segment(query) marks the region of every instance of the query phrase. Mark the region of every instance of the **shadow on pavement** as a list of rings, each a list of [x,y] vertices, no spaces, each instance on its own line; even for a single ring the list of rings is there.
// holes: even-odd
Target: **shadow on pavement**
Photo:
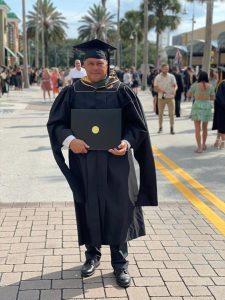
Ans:
[[[25,139],[34,138],[39,138],[37,139],[42,138],[48,138],[48,135],[34,135],[30,136],[22,136],[21,138]]]
[[[65,182],[65,177],[64,179],[63,175],[61,176],[47,176],[37,177],[40,179],[45,182],[47,181],[50,182],[54,182],[59,181],[57,182],[61,181]]]
[[[29,152],[36,152],[43,151],[47,151],[51,150],[51,147],[50,147],[43,146],[39,147],[35,149],[29,150]]]
[[[59,271],[53,272],[47,272],[43,271],[43,274],[39,276],[33,277],[31,273],[38,273],[36,272],[24,272],[21,279],[16,281],[11,280],[11,284],[4,283],[4,276],[2,281],[1,286],[0,300],[36,300],[40,299],[44,300],[49,299],[53,300],[56,299],[72,299],[79,298],[84,299],[84,294],[92,293],[91,290],[94,289],[104,289],[103,280],[106,284],[108,280],[109,284],[118,290],[123,288],[118,287],[114,278],[113,273],[106,273],[105,272],[103,276],[100,270],[101,269],[97,269],[95,274],[88,278],[82,278],[80,274],[80,270],[82,266],[82,263],[78,263],[80,264],[70,269],[63,269]],[[52,269],[59,269],[59,267],[52,267]],[[6,281],[8,279],[5,277]]]
[[[14,129],[21,128],[36,128],[47,127],[44,125],[22,125],[18,126],[14,126],[6,127],[4,128],[9,128],[13,129],[16,128]]]

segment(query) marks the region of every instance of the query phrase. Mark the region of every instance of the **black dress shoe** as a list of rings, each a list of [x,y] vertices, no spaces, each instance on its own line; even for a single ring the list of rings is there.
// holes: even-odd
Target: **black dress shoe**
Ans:
[[[174,135],[175,133],[173,127],[171,127],[170,132],[170,134]]]
[[[157,133],[161,133],[162,131],[162,127],[160,127]]]
[[[114,274],[118,285],[124,288],[126,288],[130,286],[130,283],[131,279],[129,274],[127,270],[125,269],[114,269]]]
[[[100,261],[97,261],[93,259],[87,259],[83,265],[81,271],[81,276],[84,277],[88,277],[94,274],[96,268],[100,265]]]

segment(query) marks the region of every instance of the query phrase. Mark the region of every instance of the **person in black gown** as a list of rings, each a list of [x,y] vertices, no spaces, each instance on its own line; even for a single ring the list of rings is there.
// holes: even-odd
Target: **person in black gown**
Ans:
[[[220,75],[221,81],[218,86],[216,90],[216,97],[214,105],[214,114],[212,130],[217,130],[217,137],[214,146],[219,149],[224,149],[225,147],[225,67],[220,66],[222,67],[218,68],[220,69]]]
[[[127,288],[130,284],[130,276],[128,272],[128,262],[126,258],[128,254],[127,241],[146,235],[142,210],[142,206],[156,206],[158,202],[155,167],[148,130],[142,107],[140,101],[128,86],[120,82],[117,77],[109,77],[109,51],[116,48],[96,39],[74,47],[85,52],[84,65],[87,75],[70,86],[64,88],[55,100],[51,109],[47,126],[54,156],[58,165],[65,176],[73,192],[76,214],[79,245],[86,245],[86,260],[81,270],[81,276],[86,277],[91,276],[100,263],[101,253],[101,245],[109,245],[111,252],[111,262],[118,285]],[[91,151],[85,141],[74,135],[71,129],[71,109],[109,109],[120,108],[122,112],[122,137],[120,145],[116,148],[103,151]],[[140,182],[138,187],[134,166],[133,155],[137,161],[140,169]],[[66,164],[61,149],[63,145],[69,148],[69,168]]]

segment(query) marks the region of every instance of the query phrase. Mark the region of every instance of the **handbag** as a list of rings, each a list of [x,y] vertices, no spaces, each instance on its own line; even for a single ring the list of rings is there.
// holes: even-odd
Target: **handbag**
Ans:
[[[63,82],[60,78],[58,79],[57,80],[57,87],[62,87],[63,86]]]

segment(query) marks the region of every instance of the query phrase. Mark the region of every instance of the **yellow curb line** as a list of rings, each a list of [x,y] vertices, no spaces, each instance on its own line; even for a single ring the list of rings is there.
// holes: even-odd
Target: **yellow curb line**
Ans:
[[[158,149],[155,146],[153,149],[155,154],[163,161],[175,172],[178,174],[185,180],[194,188],[205,198],[225,214],[225,203],[220,199],[208,190],[200,183],[192,177],[180,167],[175,163],[171,160]]]
[[[224,236],[225,234],[225,221],[224,221],[211,209],[203,202],[189,189],[176,177],[168,170],[157,160],[155,160],[155,163],[157,168],[183,195],[213,224]]]

